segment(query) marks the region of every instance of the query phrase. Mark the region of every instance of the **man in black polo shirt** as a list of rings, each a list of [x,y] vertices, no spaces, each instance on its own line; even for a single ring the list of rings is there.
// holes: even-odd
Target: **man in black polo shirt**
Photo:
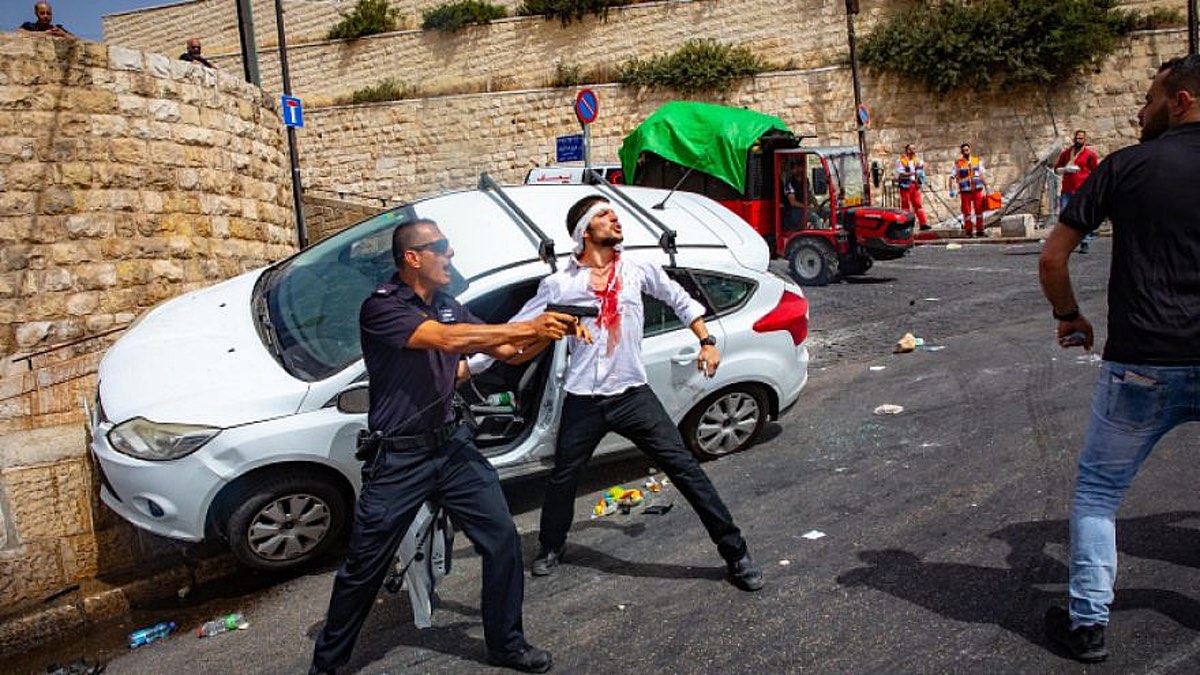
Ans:
[[[1071,287],[1067,259],[1086,233],[1094,232],[1106,218],[1113,223],[1113,252],[1108,293],[1108,339],[1104,348],[1104,366],[1096,384],[1070,512],[1069,608],[1051,607],[1046,614],[1046,634],[1081,662],[1107,659],[1105,636],[1116,573],[1115,513],[1141,465],[1161,437],[1180,423],[1200,420],[1200,254],[1200,191],[1195,188],[1196,169],[1200,164],[1200,57],[1194,55],[1165,62],[1154,78],[1139,115],[1142,143],[1117,151],[1101,163],[1073,197],[1044,246],[1040,262],[1041,284],[1058,322],[1057,334],[1063,347],[1078,345],[1091,349],[1094,328],[1080,311]]]
[[[360,315],[361,343],[370,386],[368,427],[383,438],[363,462],[363,487],[357,501],[349,554],[336,576],[325,625],[316,642],[311,673],[330,673],[347,662],[359,632],[393,560],[393,556],[423,501],[435,497],[475,546],[483,561],[481,610],[489,663],[528,672],[545,672],[551,668],[551,655],[525,642],[522,625],[523,577],[520,541],[494,468],[479,452],[467,427],[457,424],[451,396],[462,354],[482,352],[513,362],[527,360],[551,342],[580,330],[573,317],[546,312],[531,321],[485,326],[451,296],[440,291],[450,283],[453,249],[434,221],[418,220],[400,225],[394,233],[392,249],[398,272],[363,303]]]

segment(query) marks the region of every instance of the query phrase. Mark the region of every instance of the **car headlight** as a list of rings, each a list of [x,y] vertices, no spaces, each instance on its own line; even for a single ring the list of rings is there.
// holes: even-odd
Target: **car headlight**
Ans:
[[[205,426],[170,423],[158,423],[137,416],[114,427],[106,434],[112,447],[123,454],[140,459],[154,461],[175,460],[196,451],[220,432],[221,428]]]

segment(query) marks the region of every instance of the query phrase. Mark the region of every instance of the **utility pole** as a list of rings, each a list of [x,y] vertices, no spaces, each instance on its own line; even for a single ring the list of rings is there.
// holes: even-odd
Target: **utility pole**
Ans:
[[[859,0],[845,0],[848,41],[853,84],[854,104],[854,117],[858,135],[858,142],[862,159],[864,185],[866,193],[865,195],[868,203],[870,202],[870,179],[867,169],[867,155],[866,124],[859,114],[863,109],[860,86],[859,66],[856,48],[856,37],[854,25],[854,16],[860,12]]]
[[[300,250],[307,246],[308,240],[302,201],[302,185],[298,157],[295,128],[289,125],[286,129],[287,133],[292,182],[293,199],[297,230],[297,239]],[[283,95],[291,96],[290,74],[288,65],[286,40],[282,6],[282,0],[274,0],[282,81]]]
[[[1188,33],[1189,55],[1196,55],[1198,46],[1198,34],[1197,27],[1198,15],[1197,0],[1188,0]]]
[[[236,4],[240,46],[245,80],[261,88],[261,82],[258,65],[257,50],[255,40],[251,0],[235,0]]]

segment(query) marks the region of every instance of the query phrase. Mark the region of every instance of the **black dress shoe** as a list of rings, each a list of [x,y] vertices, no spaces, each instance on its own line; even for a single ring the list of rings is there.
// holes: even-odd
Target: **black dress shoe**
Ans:
[[[727,578],[730,583],[744,591],[756,591],[762,588],[764,584],[762,569],[754,563],[748,552],[736,561],[727,562]]]
[[[534,558],[531,565],[531,574],[534,576],[546,576],[551,574],[552,570],[560,564],[562,560],[562,548],[554,549],[550,549],[542,548]]]
[[[1109,654],[1105,642],[1105,626],[1100,624],[1081,626],[1071,629],[1072,620],[1067,610],[1061,607],[1053,606],[1048,609],[1045,615],[1045,629],[1047,637],[1065,649],[1071,657],[1079,661],[1090,663],[1107,660]]]
[[[489,652],[488,659],[489,664],[529,673],[544,673],[550,670],[552,666],[552,657],[549,652],[532,646],[527,646],[523,650],[502,655]]]

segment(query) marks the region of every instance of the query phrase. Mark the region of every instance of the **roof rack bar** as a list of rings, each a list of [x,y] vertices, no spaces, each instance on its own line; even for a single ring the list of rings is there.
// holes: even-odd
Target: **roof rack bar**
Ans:
[[[660,231],[658,242],[659,246],[668,254],[671,267],[676,267],[676,258],[677,248],[676,239],[677,233],[663,223],[653,214],[623,192],[624,191],[608,181],[597,172],[589,167],[585,169],[584,174],[585,182],[599,186],[602,192],[609,192],[623,205],[638,213]]]
[[[511,215],[515,216],[519,224],[532,234],[538,239],[538,255],[541,260],[549,265],[552,272],[557,272],[557,264],[554,240],[544,233],[538,226],[505,192],[502,187],[491,178],[486,172],[481,172],[477,189],[484,191],[493,191]]]

